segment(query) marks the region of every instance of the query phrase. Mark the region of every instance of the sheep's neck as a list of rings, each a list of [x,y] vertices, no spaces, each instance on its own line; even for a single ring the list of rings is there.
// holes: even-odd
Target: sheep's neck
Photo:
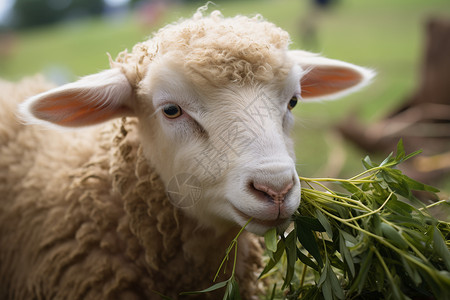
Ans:
[[[236,233],[235,229],[218,237],[212,229],[199,228],[197,222],[183,214],[183,212],[173,206],[168,199],[163,184],[158,175],[143,156],[137,136],[135,122],[123,120],[113,140],[111,168],[113,185],[123,199],[126,216],[130,231],[139,245],[124,249],[128,256],[143,267],[153,276],[168,277],[163,280],[166,286],[168,281],[174,280],[173,286],[191,286],[197,289],[206,287],[210,284],[228,246]],[[171,269],[171,274],[165,274],[164,269]],[[179,270],[180,274],[176,275],[173,270]],[[128,235],[123,231],[124,236]],[[158,285],[154,288],[158,290]]]

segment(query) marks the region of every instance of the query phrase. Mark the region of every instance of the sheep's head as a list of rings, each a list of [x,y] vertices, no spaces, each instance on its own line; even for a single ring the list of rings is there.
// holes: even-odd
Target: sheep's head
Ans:
[[[286,228],[300,201],[300,183],[296,172],[293,146],[289,134],[293,121],[292,111],[298,101],[339,97],[360,88],[369,82],[373,75],[371,71],[348,63],[324,58],[307,52],[287,50],[289,39],[287,33],[260,18],[237,17],[228,19],[213,11],[212,15],[204,18],[199,12],[193,18],[163,28],[150,40],[136,46],[131,53],[121,53],[115,62],[111,62],[112,68],[28,99],[21,108],[27,119],[69,127],[77,127],[96,124],[121,116],[134,116],[139,119],[140,133],[144,154],[159,173],[168,190],[172,202],[205,225],[221,230],[237,224],[242,226],[251,218],[247,229],[261,235],[271,227]]]

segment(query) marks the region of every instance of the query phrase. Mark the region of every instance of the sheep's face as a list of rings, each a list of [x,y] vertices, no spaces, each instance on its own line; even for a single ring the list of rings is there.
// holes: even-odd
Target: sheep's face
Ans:
[[[293,122],[292,110],[300,99],[300,78],[303,73],[301,67],[293,65],[287,77],[269,82],[247,84],[242,86],[231,83],[225,86],[217,87],[205,84],[199,87],[181,71],[184,67],[171,63],[167,59],[153,65],[148,77],[143,80],[138,105],[151,109],[137,109],[144,113],[139,116],[145,153],[160,174],[167,187],[168,193],[173,203],[205,224],[220,228],[226,228],[223,223],[244,225],[248,220],[252,219],[247,229],[261,235],[271,227],[285,228],[288,224],[290,217],[299,205],[300,197],[300,184],[295,168],[295,157],[292,142],[288,135]]]
[[[210,80],[186,70],[186,65],[176,63],[174,57],[169,56],[154,63],[140,86],[138,108],[145,154],[157,169],[166,185],[171,202],[182,209],[205,225],[225,229],[233,224],[244,225],[251,220],[246,229],[258,234],[264,234],[269,228],[276,227],[282,230],[288,226],[290,218],[299,205],[301,189],[296,169],[293,145],[289,135],[293,122],[293,111],[299,100],[327,96],[343,91],[338,80],[352,81],[350,85],[360,84],[364,77],[354,69],[345,69],[350,66],[343,63],[324,68],[318,67],[315,72],[297,63],[298,57],[309,55],[302,52],[292,52],[287,55],[284,67],[289,70],[284,77],[276,77],[264,82],[257,81],[240,84],[229,83],[222,86]],[[337,82],[322,83],[322,89],[317,90],[319,83],[307,81],[306,75],[318,81],[335,77]],[[301,82],[305,83],[302,91]],[[344,88],[351,88],[344,83]]]
[[[238,69],[231,69],[231,74],[221,72],[220,80],[200,71],[198,60],[195,67],[189,65],[189,61],[179,62],[179,54],[166,54],[154,58],[143,77],[128,75],[131,69],[115,68],[85,77],[78,81],[30,98],[22,105],[21,110],[27,120],[68,127],[76,127],[97,124],[119,116],[136,116],[139,120],[140,134],[145,156],[160,174],[172,203],[204,225],[221,231],[237,225],[242,226],[250,219],[247,229],[258,234],[263,234],[271,227],[282,229],[287,227],[290,217],[298,207],[300,200],[300,185],[295,166],[295,156],[289,134],[293,121],[292,111],[298,101],[327,98],[335,98],[360,88],[371,80],[372,72],[354,65],[321,57],[307,52],[276,49],[269,55],[277,55],[269,64],[253,69],[253,64],[245,61],[245,53],[240,53],[243,64],[237,63]],[[225,60],[209,61],[205,66],[210,71],[217,66],[227,72],[230,55]],[[258,71],[257,76],[247,76],[247,70]],[[240,76],[235,76],[234,70],[238,70]],[[132,81],[139,78],[138,83]]]

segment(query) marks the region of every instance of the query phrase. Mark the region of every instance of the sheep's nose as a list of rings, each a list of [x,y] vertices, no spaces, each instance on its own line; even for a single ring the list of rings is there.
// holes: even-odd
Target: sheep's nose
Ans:
[[[260,200],[272,202],[275,204],[281,205],[284,201],[286,196],[293,187],[294,185],[293,179],[284,183],[277,186],[271,186],[265,183],[251,182],[250,187],[257,195]]]

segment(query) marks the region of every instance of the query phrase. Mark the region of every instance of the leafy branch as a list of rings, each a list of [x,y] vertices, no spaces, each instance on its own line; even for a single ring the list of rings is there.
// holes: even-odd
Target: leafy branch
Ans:
[[[282,289],[288,289],[287,295],[281,290],[271,298],[297,299],[299,297],[306,299],[348,299],[389,297],[393,299],[408,299],[413,296],[435,297],[437,299],[450,299],[450,253],[448,247],[450,232],[450,223],[435,218],[428,212],[428,208],[437,205],[449,205],[448,201],[440,201],[427,207],[413,195],[413,190],[418,190],[436,193],[437,189],[414,180],[401,173],[396,166],[420,152],[406,155],[401,140],[397,147],[396,155],[391,154],[378,166],[367,157],[362,161],[366,170],[350,179],[310,178],[300,177],[303,184],[301,205],[293,217],[294,227],[288,234],[284,233],[279,237],[273,229],[264,235],[270,260],[261,274],[264,278],[274,267],[285,272]]]

